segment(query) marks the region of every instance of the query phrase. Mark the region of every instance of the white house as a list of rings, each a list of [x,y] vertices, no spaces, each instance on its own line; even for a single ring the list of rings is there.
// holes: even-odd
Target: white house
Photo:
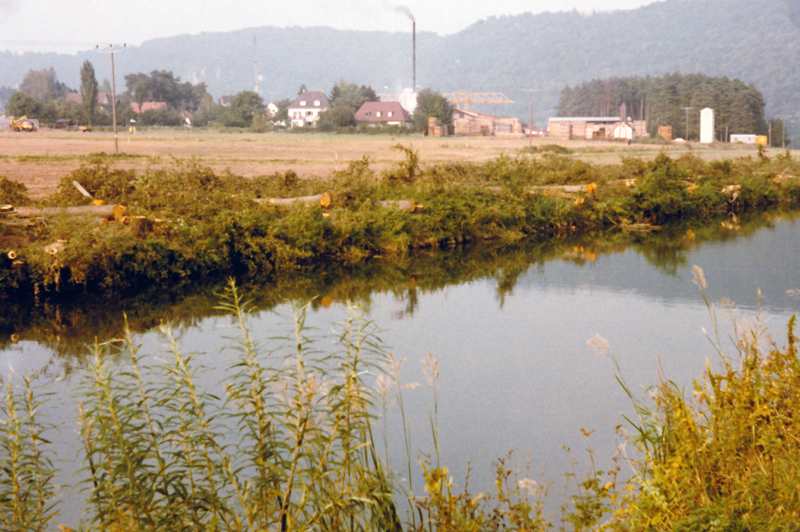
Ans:
[[[304,91],[288,108],[288,114],[292,127],[315,127],[319,119],[319,114],[329,108],[329,102],[323,91]]]

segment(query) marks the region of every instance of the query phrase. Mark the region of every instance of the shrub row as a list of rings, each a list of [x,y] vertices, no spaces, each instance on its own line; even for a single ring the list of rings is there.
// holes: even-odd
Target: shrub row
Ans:
[[[632,224],[660,224],[800,201],[800,162],[788,156],[705,162],[689,154],[675,161],[663,154],[651,162],[627,158],[617,165],[593,165],[564,154],[544,153],[503,156],[484,163],[452,163],[421,167],[415,150],[399,145],[406,158],[388,171],[376,172],[365,157],[324,178],[301,179],[292,171],[248,179],[187,163],[141,173],[115,168],[103,160],[90,161],[63,178],[57,192],[44,204],[65,207],[90,203],[71,183],[77,179],[96,199],[127,206],[127,214],[163,221],[161,231],[136,231],[120,223],[100,225],[64,217],[38,221],[26,229],[25,239],[9,237],[20,229],[0,223],[0,294],[7,295],[22,290],[55,295],[83,289],[94,292],[122,292],[185,281],[216,281],[227,276],[255,280],[279,277],[309,263],[350,263],[375,255],[485,241],[513,242],[530,236],[572,233]],[[328,209],[300,205],[289,208],[253,200],[311,195],[328,191],[333,202]],[[0,203],[27,204],[17,184],[5,179],[0,182]],[[417,214],[380,207],[380,201],[411,199],[424,207]],[[66,241],[62,251],[52,256],[43,247],[59,240]],[[13,242],[28,242],[16,251],[16,264],[7,256]],[[582,185],[577,192],[568,185]]]

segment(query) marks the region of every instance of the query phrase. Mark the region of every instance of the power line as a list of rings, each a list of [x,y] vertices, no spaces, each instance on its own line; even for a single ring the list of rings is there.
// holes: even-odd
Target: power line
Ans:
[[[537,86],[537,87],[525,89],[524,87],[519,89],[524,92],[529,92],[529,121],[528,125],[529,131],[529,146],[532,145],[532,137],[533,139],[532,130],[533,126],[532,111],[532,96],[534,92],[538,92],[541,88]]]

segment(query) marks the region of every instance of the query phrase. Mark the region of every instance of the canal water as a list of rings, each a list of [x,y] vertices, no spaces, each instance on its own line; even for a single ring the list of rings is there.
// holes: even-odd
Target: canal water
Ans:
[[[289,334],[285,317],[291,308],[284,298],[318,295],[306,320],[309,327],[325,335],[347,316],[347,299],[357,301],[381,330],[379,336],[396,358],[404,359],[403,380],[423,385],[403,391],[410,430],[415,491],[421,491],[419,459],[434,453],[430,421],[434,406],[433,392],[426,386],[422,361],[430,355],[438,359],[438,458],[460,485],[470,469],[470,489],[477,493],[493,486],[492,462],[513,450],[512,463],[560,491],[574,460],[580,476],[587,466],[587,445],[591,445],[599,467],[608,468],[620,442],[615,430],[634,409],[616,377],[622,377],[636,396],[646,398],[648,388],[666,378],[687,389],[708,364],[715,368],[720,360],[710,340],[714,329],[712,314],[693,280],[692,266],[702,267],[708,286],[705,295],[716,311],[720,344],[733,356],[732,319],[764,321],[780,346],[785,344],[786,321],[800,308],[800,221],[792,214],[772,214],[744,220],[724,219],[703,227],[679,228],[657,234],[606,234],[524,245],[513,250],[467,250],[399,260],[367,267],[347,277],[319,272],[301,279],[293,286],[247,287],[257,308],[248,322],[255,338],[262,340]],[[92,313],[85,308],[28,310],[16,326],[15,341],[0,342],[0,364],[4,375],[36,372],[55,394],[48,406],[49,417],[62,423],[56,442],[62,483],[77,484],[74,412],[79,399],[75,387],[87,339],[105,340],[119,332],[121,308],[111,306]],[[214,370],[231,358],[232,319],[215,310],[213,294],[197,294],[147,308],[127,309],[143,352],[158,353],[164,338],[150,327],[163,320],[174,328],[183,352],[196,352],[202,363]],[[392,467],[406,477],[404,439],[398,406],[386,413]],[[64,521],[79,520],[81,495],[75,491],[64,494]],[[599,336],[607,341],[615,360],[600,353],[586,342]],[[202,377],[209,387],[216,386],[217,371]],[[581,430],[594,431],[588,442]],[[737,309],[732,313],[722,311],[732,304]]]

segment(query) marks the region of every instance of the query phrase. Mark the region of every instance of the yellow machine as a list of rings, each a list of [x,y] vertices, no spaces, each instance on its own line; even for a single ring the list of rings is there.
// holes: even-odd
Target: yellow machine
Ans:
[[[37,130],[36,122],[27,118],[27,116],[23,116],[17,119],[11,115],[9,118],[9,126],[13,131],[18,132],[33,132]]]

